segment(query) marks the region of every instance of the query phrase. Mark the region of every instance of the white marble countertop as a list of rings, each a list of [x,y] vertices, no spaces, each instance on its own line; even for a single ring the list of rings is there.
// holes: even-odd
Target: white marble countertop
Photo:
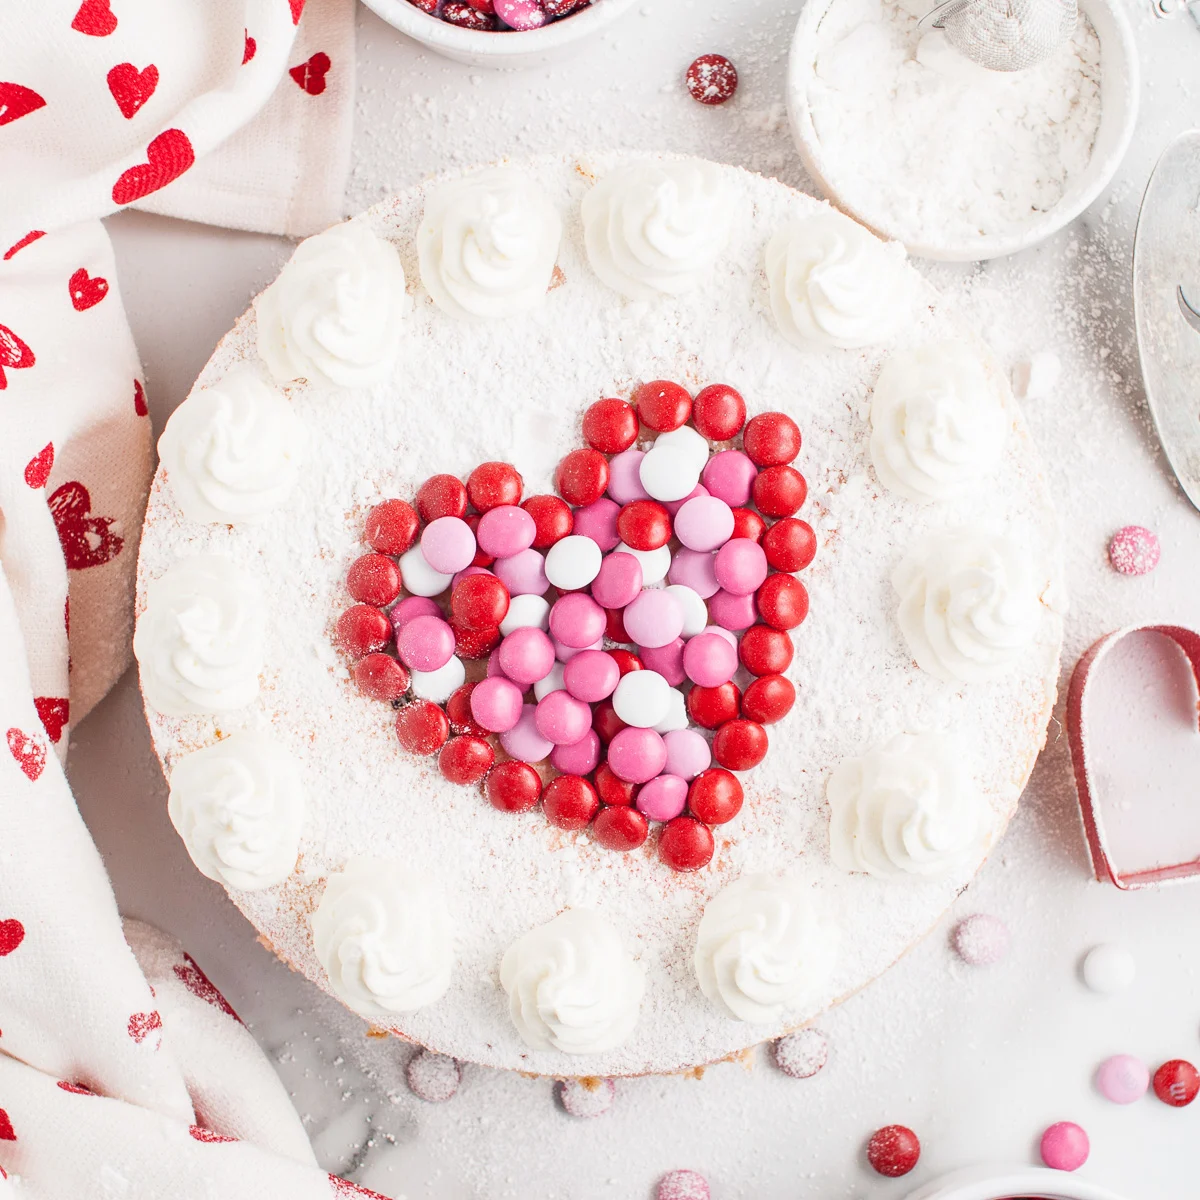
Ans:
[[[1122,1110],[1093,1092],[1093,1069],[1111,1053],[1200,1060],[1200,884],[1129,894],[1091,881],[1065,749],[1057,723],[1012,830],[955,910],[996,912],[1013,928],[1013,952],[1001,966],[973,971],[954,960],[945,941],[949,922],[877,983],[820,1022],[833,1048],[829,1065],[813,1081],[790,1081],[766,1062],[711,1068],[701,1079],[651,1078],[620,1083],[614,1111],[591,1123],[572,1120],[555,1105],[550,1084],[467,1066],[458,1096],[441,1107],[416,1101],[403,1084],[404,1046],[365,1039],[363,1025],[273,959],[217,886],[197,874],[165,816],[165,794],[131,673],[72,737],[70,772],[82,810],[105,857],[123,910],[176,933],[243,1015],[280,1067],[325,1166],[395,1197],[644,1200],[663,1170],[689,1165],[709,1177],[714,1198],[899,1197],[940,1171],[980,1162],[1034,1163],[1040,1131],[1053,1120],[1074,1119],[1091,1133],[1093,1152],[1083,1174],[1132,1200],[1193,1200],[1200,1105],[1177,1112],[1151,1099]],[[1200,520],[1171,481],[1145,415],[1133,342],[1127,269],[1137,205],[1152,163],[1174,132],[1200,123],[1200,31],[1186,18],[1156,22],[1146,0],[1128,0],[1141,49],[1145,80],[1141,120],[1129,156],[1111,191],[1071,228],[1042,248],[980,270],[928,268],[1010,363],[1050,350],[1065,366],[1056,390],[1026,405],[1064,520],[1073,606],[1064,661],[1068,668],[1094,638],[1125,623],[1166,619],[1200,629]],[[809,187],[790,141],[781,102],[787,47],[797,0],[648,0],[565,65],[513,77],[462,67],[425,53],[361,9],[354,165],[346,210],[352,211],[436,168],[518,154],[617,146],[694,151]],[[156,430],[182,398],[216,341],[290,252],[283,241],[127,213],[111,221],[126,302],[143,359]],[[1185,786],[1194,802],[1200,744],[1183,729],[1191,707],[1138,708],[1164,685],[1128,660],[1103,683],[1107,705],[1130,734],[1103,768],[1133,818],[1147,778],[1167,798]],[[877,1125],[910,1124],[925,1145],[921,1166],[906,1180],[886,1182],[864,1167],[863,1143]],[[1096,941],[1119,941],[1137,954],[1139,981],[1120,998],[1096,997],[1078,981],[1079,956]],[[715,111],[693,104],[677,83],[688,61],[710,50],[730,55],[742,72],[737,100]],[[1164,558],[1154,575],[1130,581],[1106,566],[1107,536],[1128,522],[1158,530]],[[1141,733],[1174,718],[1178,761],[1153,769],[1137,757]],[[1200,853],[1196,836],[1179,857]]]

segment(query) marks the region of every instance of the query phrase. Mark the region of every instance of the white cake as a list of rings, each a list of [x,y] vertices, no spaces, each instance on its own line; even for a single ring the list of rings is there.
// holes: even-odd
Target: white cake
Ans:
[[[141,540],[137,648],[154,744],[172,784],[172,815],[199,867],[218,880],[279,956],[383,1029],[461,1060],[548,1075],[591,1076],[680,1071],[725,1058],[802,1025],[875,978],[933,926],[1002,835],[1042,745],[1055,694],[1061,638],[1056,523],[1034,446],[1001,372],[893,246],[885,248],[813,199],[744,171],[681,158],[539,160],[472,186],[444,179],[388,199],[308,249],[258,305],[274,324],[261,340],[252,309],[219,344],[166,440]],[[739,817],[717,828],[713,861],[692,874],[669,870],[649,842],[624,855],[550,825],[539,810],[506,814],[398,745],[392,708],[359,694],[333,638],[349,564],[364,551],[364,516],[385,497],[411,498],[424,479],[502,459],[522,472],[526,495],[553,491],[555,464],[582,442],[580,414],[602,395],[630,398],[641,380],[735,386],[753,413],[784,411],[801,427],[808,500],[799,514],[817,530],[818,555],[801,576],[812,598],[809,618],[793,632],[796,705],[770,732],[767,759],[740,777],[747,798]],[[297,313],[330,305],[322,265],[370,244],[363,229],[392,244],[360,264],[364,292],[346,303],[367,325],[345,361],[320,359],[287,330]],[[497,295],[474,292],[471,257],[454,259],[455,205],[474,188],[516,207],[516,265]],[[444,242],[417,254],[418,230],[432,191]],[[238,495],[211,485],[217,460],[247,486]],[[571,1011],[570,998],[606,1014],[601,1027]],[[278,383],[307,352],[306,382]],[[598,180],[606,181],[590,202],[586,245],[580,205]]]

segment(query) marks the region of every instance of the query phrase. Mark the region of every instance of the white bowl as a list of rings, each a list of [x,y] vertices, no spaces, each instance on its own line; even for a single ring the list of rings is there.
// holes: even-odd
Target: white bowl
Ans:
[[[906,239],[900,229],[889,225],[889,213],[863,210],[841,199],[838,178],[829,171],[808,106],[808,90],[814,77],[818,28],[835,0],[807,0],[794,34],[788,69],[787,104],[793,135],[806,169],[831,202],[886,238],[904,242],[910,254],[945,261],[975,261],[1008,255],[1040,243],[1078,216],[1109,184],[1128,148],[1136,121],[1140,88],[1138,55],[1131,27],[1119,0],[1080,0],[1079,7],[1093,25],[1100,43],[1101,94],[1101,118],[1088,168],[1072,181],[1060,202],[1017,233],[941,242],[919,242]]]
[[[1013,1169],[993,1168],[973,1168],[957,1172],[927,1184],[909,1196],[906,1200],[1009,1200],[1014,1197],[1038,1197],[1047,1200],[1121,1200],[1116,1195],[1070,1173],[1042,1168],[1021,1167]]]
[[[636,0],[594,0],[590,7],[533,31],[486,32],[464,29],[425,13],[407,0],[364,0],[365,4],[384,20],[403,33],[448,58],[469,65],[496,68],[520,68],[544,65],[573,54],[586,38],[611,24],[633,4]]]

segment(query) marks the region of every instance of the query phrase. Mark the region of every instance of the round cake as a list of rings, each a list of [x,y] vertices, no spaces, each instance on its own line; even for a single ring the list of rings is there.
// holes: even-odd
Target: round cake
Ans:
[[[219,882],[277,955],[381,1029],[460,1060],[560,1077],[676,1072],[726,1058],[800,1027],[880,974],[935,924],[1004,831],[1041,747],[1055,695],[1062,628],[1057,526],[1036,451],[1001,371],[902,255],[831,208],[774,181],[693,158],[602,155],[496,166],[419,185],[306,242],[221,343],[164,433],[140,551],[136,648],[150,729],[170,785],[170,815],[199,869]]]

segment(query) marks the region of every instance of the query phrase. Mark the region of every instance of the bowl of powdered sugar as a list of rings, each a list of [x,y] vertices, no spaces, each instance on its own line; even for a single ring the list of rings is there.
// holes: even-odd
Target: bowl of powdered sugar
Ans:
[[[1014,253],[1042,241],[1084,211],[1110,182],[1129,144],[1136,118],[1140,72],[1132,32],[1118,0],[1080,0],[1080,19],[1073,36],[1042,63],[1020,72],[987,71],[961,56],[938,30],[920,31],[917,24],[934,0],[807,0],[792,43],[787,101],[794,135],[807,170],[833,203],[886,237],[903,242],[911,254],[942,260],[971,261]]]

